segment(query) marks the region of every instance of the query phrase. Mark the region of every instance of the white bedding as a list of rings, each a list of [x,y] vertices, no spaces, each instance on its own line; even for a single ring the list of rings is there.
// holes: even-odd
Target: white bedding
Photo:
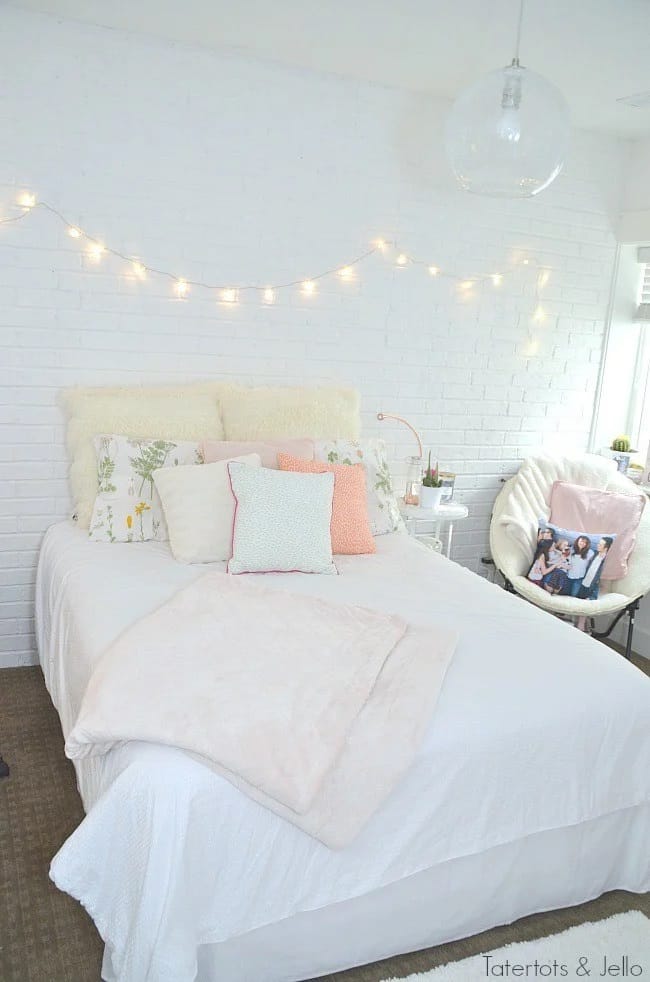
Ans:
[[[265,575],[266,586],[357,603],[398,614],[412,623],[461,629],[461,636],[423,745],[412,767],[359,836],[344,850],[334,852],[241,794],[207,767],[180,751],[142,744],[126,744],[103,759],[76,762],[80,787],[88,816],[55,858],[52,871],[56,884],[81,899],[96,921],[111,955],[110,977],[123,982],[192,982],[196,975],[198,945],[233,937],[293,915],[359,896],[455,857],[467,856],[550,829],[562,829],[650,801],[650,681],[609,649],[397,533],[378,538],[376,556],[336,557],[341,576]],[[37,589],[39,649],[46,680],[68,736],[94,662],[117,634],[206,569],[177,565],[163,543],[113,545],[90,542],[84,533],[65,522],[49,530],[43,546]],[[650,889],[650,854],[639,854],[637,880],[610,884],[638,890]]]

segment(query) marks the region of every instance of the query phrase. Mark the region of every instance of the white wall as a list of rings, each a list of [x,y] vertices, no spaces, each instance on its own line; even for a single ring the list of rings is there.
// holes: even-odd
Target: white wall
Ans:
[[[291,279],[347,260],[377,236],[396,237],[416,255],[463,275],[500,270],[530,254],[553,269],[543,295],[544,323],[533,323],[535,273],[524,265],[500,287],[482,286],[463,299],[454,283],[412,268],[396,270],[379,258],[369,261],[353,284],[327,283],[308,301],[292,290],[270,309],[250,301],[228,308],[206,293],[175,301],[165,281],[135,282],[115,260],[93,266],[54,220],[41,213],[0,229],[0,298],[2,305],[0,428],[0,664],[27,662],[33,657],[32,594],[37,551],[45,527],[68,513],[63,425],[56,401],[61,386],[223,375],[260,382],[344,381],[360,386],[367,434],[377,431],[374,415],[379,408],[409,416],[445,467],[459,472],[459,496],[471,508],[471,520],[458,528],[455,557],[475,569],[485,547],[490,510],[502,474],[512,472],[521,456],[539,446],[584,446],[587,442],[615,244],[611,225],[618,211],[619,149],[607,139],[577,134],[567,172],[537,200],[505,202],[466,196],[453,189],[441,155],[440,128],[444,107],[423,96],[347,81],[63,22],[4,7],[0,197],[5,215],[18,190],[28,188],[116,247],[186,276],[222,281]],[[405,432],[387,427],[384,432],[399,458],[412,451]]]

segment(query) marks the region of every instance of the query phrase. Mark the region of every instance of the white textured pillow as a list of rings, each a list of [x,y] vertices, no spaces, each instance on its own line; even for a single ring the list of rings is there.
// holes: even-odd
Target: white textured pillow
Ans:
[[[93,440],[97,457],[96,467],[98,486],[89,529],[89,536],[92,540],[114,542],[138,542],[153,539],[166,540],[168,536],[161,501],[154,484],[154,471],[162,467],[169,468],[185,464],[202,465],[199,443],[195,441],[141,440],[119,435],[99,435]]]
[[[360,430],[359,395],[356,390],[349,388],[317,387],[246,387],[232,386],[223,388],[219,395],[226,440],[268,440],[294,438],[331,439],[357,439]]]
[[[337,570],[333,563],[330,530],[334,484],[334,473],[306,474],[251,467],[245,464],[230,462],[228,466],[232,488],[236,503],[233,537],[233,554],[228,566],[229,573],[268,572],[298,572],[336,574]]]
[[[119,433],[133,438],[146,439],[157,438],[175,441],[201,440],[210,437],[221,440],[224,434],[216,394],[202,390],[198,385],[195,392],[191,387],[157,388],[69,389],[62,394],[62,401],[68,417],[67,442],[70,460],[70,484],[74,510],[80,527],[88,529],[98,488],[96,456],[92,440],[96,434]]]
[[[186,563],[208,563],[228,560],[231,556],[235,502],[231,487],[227,460],[197,466],[181,466],[153,471],[154,481],[162,502],[172,553],[177,560]],[[260,468],[260,456],[254,453],[230,459]]]
[[[373,537],[404,529],[404,525],[394,493],[386,456],[385,443],[381,440],[370,440],[362,442],[346,440],[316,441],[314,449],[315,459],[330,463],[351,465],[362,463],[365,469],[369,521]]]

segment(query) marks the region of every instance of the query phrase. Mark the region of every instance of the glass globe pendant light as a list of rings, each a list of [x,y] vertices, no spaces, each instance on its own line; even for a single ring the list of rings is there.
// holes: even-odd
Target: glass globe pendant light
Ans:
[[[567,104],[559,89],[543,77],[519,64],[519,50],[524,1],[521,0],[514,58],[510,66],[489,73],[460,94],[452,106],[445,125],[445,150],[452,169],[460,186],[467,191],[488,196],[516,198],[536,195],[550,185],[562,169],[568,145],[570,124]]]

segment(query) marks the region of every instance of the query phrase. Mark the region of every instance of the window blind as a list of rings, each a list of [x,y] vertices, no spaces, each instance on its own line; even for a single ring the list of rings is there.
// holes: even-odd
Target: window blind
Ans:
[[[643,270],[641,286],[640,301],[637,314],[637,319],[650,321],[650,262],[643,264]]]

